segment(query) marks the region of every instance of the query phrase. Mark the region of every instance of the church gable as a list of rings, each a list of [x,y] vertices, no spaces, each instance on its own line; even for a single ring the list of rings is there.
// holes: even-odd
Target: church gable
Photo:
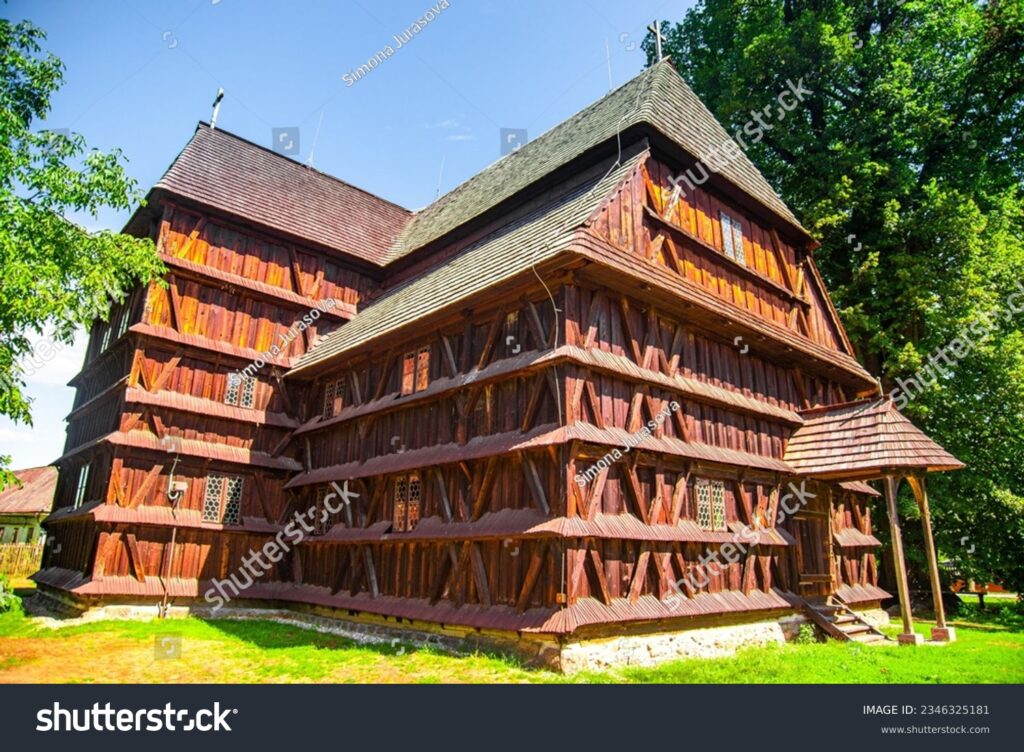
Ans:
[[[652,156],[636,169],[589,220],[589,230],[617,248],[686,279],[736,307],[747,310],[762,319],[817,344],[848,355],[854,355],[810,254],[783,239],[777,228],[754,216],[747,205],[724,198],[706,187],[683,188],[668,165]]]

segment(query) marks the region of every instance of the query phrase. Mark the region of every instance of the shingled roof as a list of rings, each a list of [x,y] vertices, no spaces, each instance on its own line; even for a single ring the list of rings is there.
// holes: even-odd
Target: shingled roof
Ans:
[[[863,400],[839,405],[800,411],[805,422],[791,436],[783,459],[799,473],[825,478],[850,479],[879,477],[889,470],[909,470],[936,471],[962,469],[964,465],[917,428],[895,408],[891,400]]]
[[[48,513],[51,509],[58,476],[58,468],[51,466],[45,466],[13,471],[15,475],[23,485],[12,484],[0,492],[0,515],[35,515]]]
[[[629,127],[646,124],[699,160],[718,150],[731,138],[666,58],[511,154],[499,160],[415,214],[399,206],[237,136],[200,122],[195,134],[155,187],[252,221],[278,231],[385,266],[441,238],[512,197],[598,145],[612,142]],[[747,156],[740,151],[718,173],[800,232],[807,233]]]
[[[374,195],[231,134],[200,122],[192,138],[155,187],[253,221],[270,228],[380,265],[401,230],[411,216],[409,211]]]
[[[432,312],[438,312],[492,286],[523,272],[564,250],[576,230],[600,205],[604,199],[648,154],[642,151],[619,165],[613,161],[593,167],[586,176],[577,176],[575,184],[555,192],[543,205],[516,219],[473,244],[454,258],[391,290],[362,310],[346,324],[327,336],[300,358],[292,373],[334,357]]]
[[[393,261],[435,240],[512,196],[598,144],[615,139],[617,134],[634,125],[647,123],[700,160],[730,141],[729,135],[666,58],[562,123],[482,171],[416,214],[405,227],[386,259]],[[719,171],[723,177],[806,235],[805,230],[750,160],[740,152]]]

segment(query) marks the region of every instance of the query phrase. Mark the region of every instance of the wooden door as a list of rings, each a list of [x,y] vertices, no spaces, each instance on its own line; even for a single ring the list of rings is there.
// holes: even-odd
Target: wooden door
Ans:
[[[804,597],[826,596],[833,592],[833,581],[831,547],[830,499],[828,493],[822,492],[812,499],[793,516],[793,533],[796,543],[795,547],[796,569],[798,576],[798,594]]]

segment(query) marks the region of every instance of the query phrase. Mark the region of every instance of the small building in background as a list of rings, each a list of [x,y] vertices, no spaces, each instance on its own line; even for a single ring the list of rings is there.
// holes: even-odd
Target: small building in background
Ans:
[[[0,491],[0,544],[19,543],[31,543],[41,540],[44,534],[40,523],[49,513],[52,506],[58,473],[56,467],[44,466],[14,471],[21,485],[12,484]]]

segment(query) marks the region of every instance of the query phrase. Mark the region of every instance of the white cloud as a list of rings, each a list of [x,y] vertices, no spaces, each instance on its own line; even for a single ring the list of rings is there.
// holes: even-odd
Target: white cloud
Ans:
[[[460,127],[460,123],[456,120],[451,118],[431,123],[427,123],[424,127],[428,129],[446,129],[446,130]]]
[[[31,431],[26,429],[25,430],[5,428],[0,428],[0,442],[21,442],[32,443],[35,437]]]
[[[76,336],[74,343],[69,345],[54,341],[48,337],[31,336],[33,354],[24,359],[21,364],[26,373],[25,381],[29,385],[40,385],[63,386],[82,369],[88,340],[83,331]]]

